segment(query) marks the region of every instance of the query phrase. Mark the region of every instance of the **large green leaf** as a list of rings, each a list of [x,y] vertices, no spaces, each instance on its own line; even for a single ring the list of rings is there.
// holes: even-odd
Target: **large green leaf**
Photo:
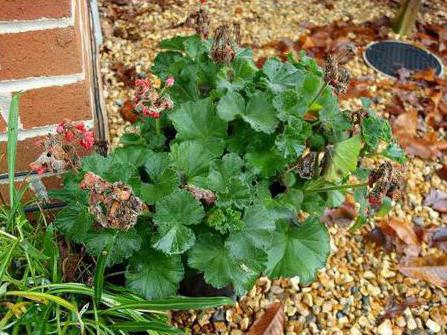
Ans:
[[[267,78],[265,81],[267,85],[272,91],[272,92],[277,93],[289,88],[295,87],[301,83],[303,79],[303,75],[301,71],[289,63],[284,63],[276,59],[268,59],[263,67],[263,71]]]
[[[206,282],[217,288],[222,288],[228,285],[233,285],[236,294],[241,295],[251,288],[258,276],[258,272],[253,270],[250,263],[244,263],[233,256],[225,245],[220,236],[209,234],[199,235],[196,243],[189,253],[188,263],[191,267],[204,273],[204,278]]]
[[[245,225],[241,231],[231,233],[225,244],[233,256],[239,259],[254,263],[258,260],[262,250],[266,250],[270,248],[273,237],[273,232],[275,229],[275,219],[271,212],[261,205],[257,205],[252,207],[247,208],[243,218]]]
[[[356,169],[359,155],[362,145],[361,141],[360,136],[357,135],[336,144],[333,148],[329,148],[327,152],[325,171],[324,172],[324,177],[327,181],[332,182],[337,182],[348,174]]]
[[[276,147],[283,157],[292,161],[294,161],[301,156],[303,152],[306,147],[306,141],[312,134],[312,129],[310,125],[306,122],[300,118],[296,117],[289,117],[288,123],[285,126],[282,134],[278,135],[275,143]]]
[[[57,216],[55,220],[54,224],[58,230],[59,230],[71,239],[77,242],[83,242],[87,235],[87,233],[91,228],[93,224],[93,218],[89,212],[85,204],[76,202],[72,202],[65,207]]]
[[[152,66],[151,71],[163,80],[166,80],[169,75],[174,75],[178,74],[173,72],[170,66],[180,60],[182,56],[181,53],[173,51],[166,51],[164,52],[160,52],[156,57],[154,61],[154,65]]]
[[[209,167],[212,161],[215,156],[208,151],[204,146],[196,142],[191,142],[187,141],[179,144],[175,144],[171,145],[171,158],[176,169],[188,182],[194,184],[194,177],[200,176],[204,176],[208,174]]]
[[[362,120],[361,127],[362,135],[364,140],[370,151],[375,151],[379,145],[380,141],[390,142],[392,138],[392,134],[391,127],[388,121],[384,119],[374,116],[368,116]]]
[[[148,204],[152,204],[174,191],[174,190],[179,184],[179,180],[175,171],[170,168],[170,161],[168,153],[152,153],[145,164],[145,170],[148,174],[150,179],[149,183],[141,183],[139,196]]]
[[[217,106],[217,112],[220,118],[227,121],[231,121],[235,119],[238,115],[242,114],[245,110],[245,101],[243,97],[239,93],[232,91],[228,91],[220,100]]]
[[[106,265],[109,266],[120,263],[125,259],[131,257],[134,252],[139,250],[141,246],[142,240],[136,230],[133,228],[126,231],[122,230],[118,231],[111,229],[101,229],[96,231],[92,231],[88,233],[84,242],[88,253],[92,256],[97,257],[110,245],[112,245],[107,260]]]
[[[145,246],[131,258],[126,273],[126,285],[134,291],[148,299],[156,299],[175,295],[179,284],[183,277],[184,271],[180,256],[168,256],[152,248]]]
[[[242,118],[249,123],[252,128],[257,131],[263,132],[269,134],[274,132],[278,122],[276,115],[276,111],[273,107],[270,97],[265,92],[257,91],[250,98],[246,106],[244,113],[242,114]]]
[[[230,65],[231,68],[223,67],[217,76],[217,88],[228,91],[238,91],[243,89],[254,77],[258,71],[256,66],[250,56],[250,60],[244,57],[237,57]]]
[[[286,163],[281,154],[273,147],[269,150],[262,151],[248,152],[244,157],[247,161],[248,165],[252,167],[254,173],[259,174],[261,177],[266,178],[273,176],[279,171],[280,171],[285,167]]]
[[[210,172],[208,176],[207,185],[208,188],[217,193],[217,205],[226,207],[227,206],[234,205],[239,208],[242,208],[248,205],[251,200],[251,193],[250,186],[244,178],[244,176],[241,171],[243,164],[243,160],[236,154],[231,153],[224,156],[221,160],[217,160],[212,164]]]
[[[195,238],[193,231],[186,226],[195,225],[201,222],[204,216],[204,210],[199,201],[194,198],[192,194],[184,190],[180,190],[167,196],[156,203],[156,212],[153,219],[155,223],[158,227],[158,231],[152,242],[154,247],[168,254],[179,254],[185,252],[194,244]]]
[[[288,222],[284,221],[279,222],[276,235],[273,240],[271,249],[268,252],[267,274],[273,278],[288,277],[299,276],[301,283],[310,283],[315,277],[317,270],[324,266],[330,250],[330,238],[325,226],[319,222],[318,218],[312,217],[298,227]]]
[[[227,126],[226,122],[216,116],[215,108],[210,99],[203,99],[193,102],[188,102],[184,103],[170,115],[170,117],[177,131],[176,138],[177,140],[184,141],[188,140],[194,143],[198,143],[202,145],[208,150],[217,156],[222,154],[224,149]]]

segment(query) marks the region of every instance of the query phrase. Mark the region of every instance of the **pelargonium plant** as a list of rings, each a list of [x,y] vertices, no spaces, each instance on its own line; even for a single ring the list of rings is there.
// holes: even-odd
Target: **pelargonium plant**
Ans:
[[[238,296],[250,289],[258,277],[264,275],[274,278],[298,276],[302,283],[312,282],[318,269],[324,266],[330,250],[329,235],[320,218],[325,209],[340,206],[351,193],[357,204],[358,216],[354,226],[360,226],[368,217],[381,212],[398,196],[399,182],[391,160],[403,162],[403,152],[393,141],[389,124],[372,110],[367,100],[360,111],[339,110],[337,94],[346,89],[349,79],[340,54],[330,58],[324,68],[302,53],[297,60],[291,55],[286,63],[272,57],[261,68],[255,67],[251,50],[238,47],[238,29],[219,27],[213,39],[206,39],[203,28],[200,35],[180,36],[162,41],[151,72],[161,79],[161,87],[155,87],[147,78],[136,82],[135,113],[139,116],[134,131],[121,137],[121,145],[107,157],[93,155],[83,158],[79,170],[67,174],[64,190],[52,193],[69,204],[57,216],[56,225],[69,239],[83,244],[90,255],[99,256],[105,249],[110,250],[106,265],[124,264],[127,286],[148,298],[175,295],[186,272],[201,273],[206,282],[216,288],[232,287]],[[361,158],[368,155],[381,156],[386,162],[372,172],[360,165]]]

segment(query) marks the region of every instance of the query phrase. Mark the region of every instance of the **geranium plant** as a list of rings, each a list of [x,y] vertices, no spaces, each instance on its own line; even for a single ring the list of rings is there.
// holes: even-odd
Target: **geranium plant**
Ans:
[[[343,111],[339,110],[337,94],[345,90],[350,78],[341,60],[348,52],[331,57],[323,69],[314,60],[301,53],[298,60],[291,56],[287,62],[269,58],[261,68],[255,66],[251,50],[238,47],[238,29],[219,27],[213,39],[202,39],[199,35],[175,37],[161,42],[162,52],[157,55],[152,71],[161,81],[161,87],[156,87],[147,79],[140,79],[136,84],[135,112],[139,117],[134,131],[121,137],[121,146],[107,157],[94,155],[83,158],[80,169],[67,175],[64,189],[53,194],[69,203],[59,214],[54,224],[69,238],[85,245],[88,254],[99,256],[105,249],[110,250],[106,265],[125,264],[127,285],[148,298],[175,295],[186,269],[202,273],[206,282],[217,288],[231,286],[239,296],[249,290],[260,275],[273,278],[298,276],[303,284],[312,281],[318,269],[324,266],[330,250],[328,231],[320,219],[325,208],[341,206],[347,193],[353,193],[358,209],[357,227],[398,194],[399,183],[392,164],[388,162],[375,171],[368,181],[369,170],[359,166],[360,157],[374,154],[400,161],[405,159],[399,147],[393,143],[389,124],[372,111],[367,100],[360,111]]]

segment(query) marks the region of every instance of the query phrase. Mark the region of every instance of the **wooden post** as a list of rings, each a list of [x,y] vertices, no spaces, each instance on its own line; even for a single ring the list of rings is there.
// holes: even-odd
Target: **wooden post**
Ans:
[[[406,35],[410,34],[412,30],[418,14],[421,2],[421,0],[401,0],[399,11],[392,21],[392,28],[394,32],[400,35]]]

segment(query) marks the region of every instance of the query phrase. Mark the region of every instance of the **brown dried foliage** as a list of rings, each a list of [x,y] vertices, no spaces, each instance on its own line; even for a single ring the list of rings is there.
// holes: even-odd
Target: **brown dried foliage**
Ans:
[[[248,335],[284,335],[284,327],[285,317],[284,308],[282,303],[278,302],[272,304],[259,319],[256,320],[249,330]]]

